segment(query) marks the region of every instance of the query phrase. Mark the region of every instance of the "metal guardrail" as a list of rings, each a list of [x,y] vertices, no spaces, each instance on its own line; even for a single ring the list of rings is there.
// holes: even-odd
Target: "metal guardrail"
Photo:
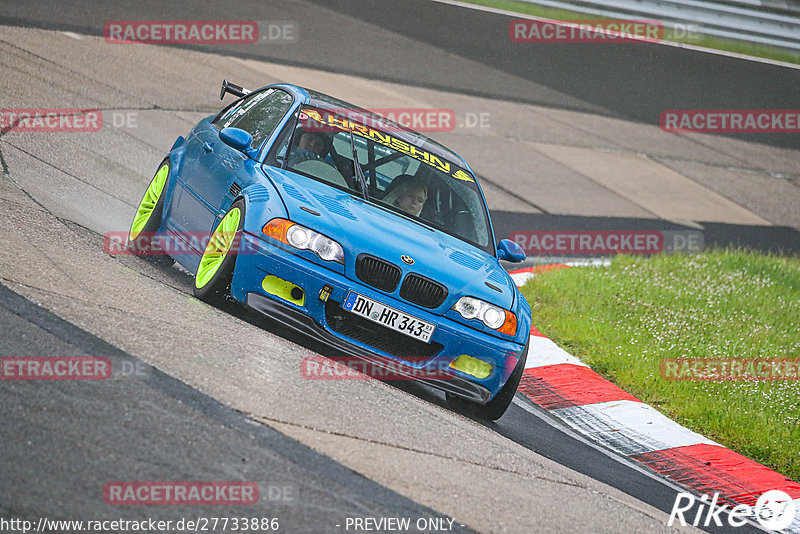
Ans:
[[[660,20],[665,26],[697,33],[773,46],[800,51],[800,2],[793,0],[736,0],[727,2],[711,0],[523,0],[539,5],[582,12],[592,15],[616,18],[635,18]]]

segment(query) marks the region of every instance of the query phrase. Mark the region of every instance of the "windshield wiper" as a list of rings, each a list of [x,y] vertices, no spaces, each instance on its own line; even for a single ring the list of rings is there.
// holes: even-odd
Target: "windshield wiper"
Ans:
[[[366,200],[369,200],[367,179],[366,178],[358,160],[357,154],[354,141],[353,133],[351,129],[350,133],[350,137],[353,159],[355,175],[359,182],[361,189],[363,198]]]

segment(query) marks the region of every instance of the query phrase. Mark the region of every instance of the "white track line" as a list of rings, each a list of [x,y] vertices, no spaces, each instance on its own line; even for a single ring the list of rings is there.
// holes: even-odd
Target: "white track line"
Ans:
[[[520,287],[525,284],[525,283],[536,275],[536,273],[524,272],[523,273],[511,274],[510,275],[514,281],[517,286]]]
[[[628,400],[621,400],[552,410],[553,414],[577,430],[613,449],[627,456],[691,445],[702,444],[720,445],[715,442],[678,424],[647,404]]]
[[[798,499],[794,499],[795,509],[795,518],[793,522],[785,531],[792,532],[800,532],[800,498]]]
[[[611,450],[589,439],[583,434],[574,430],[559,420],[553,417],[548,417],[543,409],[531,406],[529,402],[515,397],[513,403],[545,423],[561,431],[568,436],[596,450],[604,455],[617,461],[652,479],[660,482],[678,492],[686,491],[685,488],[645,467],[640,463],[634,460],[619,455],[617,451]]]
[[[528,355],[525,367],[526,369],[561,364],[570,364],[589,367],[589,366],[560,347],[554,342],[548,338],[544,337],[531,335]]]
[[[679,484],[664,476],[651,470],[640,463],[626,456],[620,455],[619,451],[610,449],[595,441],[588,438],[582,433],[564,424],[563,420],[550,416],[551,412],[547,412],[541,408],[533,407],[528,400],[519,399],[520,394],[514,398],[513,403],[546,424],[561,431],[566,435],[623,465],[651,479],[660,483],[678,493],[688,492],[699,496],[696,492]],[[773,532],[767,530],[752,518],[745,518],[750,527],[763,532]],[[800,512],[788,532],[798,531],[797,526],[800,522]],[[800,502],[797,509],[800,510]]]

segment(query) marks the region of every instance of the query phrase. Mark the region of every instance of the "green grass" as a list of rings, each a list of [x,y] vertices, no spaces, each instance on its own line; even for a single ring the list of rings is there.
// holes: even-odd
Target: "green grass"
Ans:
[[[671,28],[665,28],[664,35],[664,40],[714,49],[795,64],[800,64],[800,53],[789,50],[737,40],[720,38],[708,35],[676,35]],[[600,19],[606,18],[589,14],[537,5],[532,3],[514,0],[461,0],[467,3],[489,7],[524,14],[553,19],[570,21],[575,20]]]
[[[696,255],[660,255],[649,258],[617,256],[609,267],[581,267],[539,274],[521,289],[533,306],[533,324],[569,352],[582,359],[597,372],[680,423],[795,480],[800,480],[800,381],[743,382],[672,381],[661,378],[660,363],[663,358],[800,358],[800,259],[733,250],[715,250]]]

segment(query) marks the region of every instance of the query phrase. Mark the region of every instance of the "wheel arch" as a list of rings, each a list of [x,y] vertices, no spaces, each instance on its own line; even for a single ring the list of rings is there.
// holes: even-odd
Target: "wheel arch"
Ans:
[[[171,150],[167,153],[159,164],[159,168],[165,162],[169,162],[169,172],[165,186],[165,192],[162,221],[160,230],[163,229],[164,221],[170,217],[172,204],[173,202],[177,178],[181,172],[186,149],[185,142],[178,142],[184,138],[180,137],[176,141]]]
[[[270,220],[277,217],[287,217],[287,212],[278,192],[270,183],[255,183],[244,188],[232,203],[240,199],[244,200],[245,204],[244,224],[243,231],[259,236],[264,225]]]

